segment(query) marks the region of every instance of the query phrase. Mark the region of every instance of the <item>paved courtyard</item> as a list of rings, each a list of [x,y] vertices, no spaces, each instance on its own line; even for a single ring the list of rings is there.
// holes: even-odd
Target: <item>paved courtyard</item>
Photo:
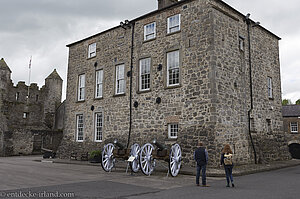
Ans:
[[[236,188],[225,188],[226,183],[224,178],[208,178],[208,183],[212,186],[207,188],[195,186],[195,177],[188,175],[180,175],[175,178],[167,177],[162,173],[155,173],[151,176],[145,176],[140,173],[134,175],[126,174],[124,169],[117,169],[110,173],[104,172],[100,166],[94,166],[70,164],[63,164],[33,161],[42,159],[37,156],[31,156],[29,157],[16,157],[0,158],[0,198],[45,198],[51,194],[51,198],[125,198],[131,199],[138,198],[232,198],[295,198],[299,198],[300,192],[300,166],[292,167],[284,169],[237,177],[235,179]]]

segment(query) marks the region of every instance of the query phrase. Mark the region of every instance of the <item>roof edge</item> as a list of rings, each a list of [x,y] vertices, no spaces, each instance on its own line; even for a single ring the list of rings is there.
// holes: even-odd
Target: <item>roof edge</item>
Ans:
[[[130,21],[130,23],[135,22],[142,19],[154,14],[159,13],[170,8],[179,6],[183,4],[191,2],[196,0],[181,0],[183,1],[178,1],[178,2],[164,8],[155,10],[139,17],[135,18]],[[76,44],[93,38],[110,31],[122,27],[119,25],[103,31],[90,36],[85,38],[66,45],[66,47],[70,47]],[[215,2],[223,4],[226,7],[230,9],[239,15],[243,17],[247,17],[246,16],[231,6],[225,2],[221,0],[214,0]],[[279,40],[281,40],[281,38],[267,29],[260,25],[257,25],[265,31],[277,38]],[[250,19],[253,23],[255,23],[254,21]]]

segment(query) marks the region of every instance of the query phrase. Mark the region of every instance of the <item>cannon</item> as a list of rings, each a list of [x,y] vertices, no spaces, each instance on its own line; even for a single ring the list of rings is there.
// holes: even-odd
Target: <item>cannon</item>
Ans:
[[[132,145],[130,149],[127,149],[124,145],[120,144],[116,138],[113,143],[111,143],[104,145],[104,147],[102,151],[102,158],[101,165],[104,171],[109,172],[110,172],[115,165],[116,158],[127,160],[129,156],[133,159],[129,162],[131,170],[136,173],[139,169],[140,168],[138,156],[139,156],[140,146],[136,143]]]
[[[180,146],[178,144],[174,144],[169,148],[168,148],[164,145],[160,143],[155,139],[154,139],[152,143],[147,143],[141,147],[140,151],[139,160],[141,171],[146,175],[151,175],[151,174],[154,170],[156,163],[156,159],[159,160],[163,160],[167,162],[168,162],[168,173],[170,173],[172,177],[173,177],[177,176],[180,170],[181,164],[182,155]]]

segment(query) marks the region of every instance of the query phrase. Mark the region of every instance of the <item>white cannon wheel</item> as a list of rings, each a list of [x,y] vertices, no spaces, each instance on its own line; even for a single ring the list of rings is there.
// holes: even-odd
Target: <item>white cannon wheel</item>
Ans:
[[[154,148],[152,144],[148,143],[144,145],[143,145],[140,152],[140,166],[142,171],[145,175],[149,175],[153,172],[154,168],[154,159],[152,157],[152,152]]]
[[[170,153],[169,169],[171,176],[175,177],[176,176],[177,176],[180,170],[181,164],[182,155],[180,146],[177,144],[173,144],[175,145],[172,145]]]
[[[138,172],[139,168],[140,168],[139,161],[140,146],[136,143],[132,145],[131,148],[130,155],[136,158],[130,163],[131,170],[135,173]]]
[[[101,165],[104,171],[108,172],[111,171],[114,166],[114,160],[115,162],[113,154],[114,146],[114,145],[110,143],[106,145],[105,145],[102,152],[102,158]]]

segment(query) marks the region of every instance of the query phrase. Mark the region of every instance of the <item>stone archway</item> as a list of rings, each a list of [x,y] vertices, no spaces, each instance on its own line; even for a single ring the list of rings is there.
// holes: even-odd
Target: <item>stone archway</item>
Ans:
[[[289,142],[288,143],[289,151],[292,157],[292,158],[299,159],[300,159],[300,141],[298,140],[294,140]]]

